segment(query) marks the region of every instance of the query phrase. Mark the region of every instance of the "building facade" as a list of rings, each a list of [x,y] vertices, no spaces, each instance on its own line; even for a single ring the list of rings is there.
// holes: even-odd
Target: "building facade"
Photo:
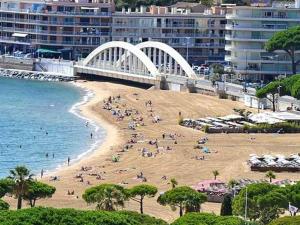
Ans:
[[[39,48],[42,55],[48,52],[59,53],[64,59],[76,59],[80,57],[84,57],[99,45],[112,40],[120,40],[129,42],[134,44],[149,40],[161,41],[168,44],[177,50],[191,63],[199,64],[224,61],[225,31],[225,8],[215,7],[208,9],[197,3],[179,3],[170,7],[162,7],[152,6],[147,8],[142,7],[133,11],[129,9],[116,12],[113,0],[49,0],[45,1],[37,0],[0,0],[0,47],[1,53],[19,51],[27,52],[36,52]]]
[[[288,54],[283,51],[276,51],[272,53],[268,52],[264,49],[265,44],[276,32],[285,30],[287,28],[299,25],[300,17],[300,8],[295,8],[293,4],[288,5],[279,3],[272,6],[248,6],[234,7],[231,12],[226,15],[227,22],[226,29],[227,33],[225,37],[226,41],[225,49],[227,53],[225,57],[226,61],[230,62],[236,73],[240,75],[242,79],[258,81],[265,80],[271,80],[278,75],[287,75],[292,74],[292,69],[291,60]],[[296,58],[300,60],[300,51]],[[298,69],[300,73],[300,66]]]
[[[78,57],[83,57],[90,53],[94,48],[106,42],[111,40],[111,29],[112,13],[114,10],[114,5],[113,0],[49,0],[45,1],[35,0],[0,0],[0,45],[2,54],[9,51],[12,52],[18,50],[25,52],[35,51],[38,49],[44,49],[43,53],[46,54],[48,50],[60,52],[64,58],[76,59]]]
[[[152,6],[147,8],[143,7],[138,8],[133,11],[131,9],[127,10],[123,9],[122,12],[117,12],[113,14],[112,25],[112,40],[125,41],[134,44],[150,40],[166,43],[176,49],[182,56],[186,58],[189,63],[198,65],[200,64],[224,61],[225,31],[225,23],[226,25],[225,15],[226,9],[219,7],[215,7],[211,9],[206,9],[202,6],[198,4],[191,4],[185,3],[184,5],[180,3],[170,7],[164,7]]]

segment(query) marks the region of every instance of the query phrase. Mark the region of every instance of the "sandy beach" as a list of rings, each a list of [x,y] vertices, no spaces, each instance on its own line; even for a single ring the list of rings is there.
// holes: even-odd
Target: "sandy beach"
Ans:
[[[232,179],[245,178],[264,179],[264,173],[250,171],[246,161],[251,153],[262,154],[284,154],[299,153],[300,141],[300,134],[206,134],[202,132],[187,128],[178,125],[178,115],[180,111],[184,118],[194,118],[208,116],[222,116],[233,113],[233,108],[245,108],[242,103],[229,100],[221,100],[216,97],[198,94],[157,90],[149,90],[112,83],[104,82],[88,82],[78,81],[77,85],[94,92],[94,97],[86,104],[81,106],[80,110],[82,115],[95,121],[107,131],[107,136],[103,144],[95,151],[76,163],[56,171],[54,175],[59,176],[59,181],[49,181],[49,175],[43,178],[43,181],[55,186],[57,190],[53,198],[39,201],[37,205],[60,207],[68,207],[84,209],[93,209],[94,205],[88,205],[82,200],[81,196],[85,189],[101,183],[112,183],[121,184],[127,187],[142,183],[141,179],[136,179],[138,173],[142,172],[147,179],[147,183],[155,185],[159,188],[159,192],[167,190],[171,187],[169,182],[170,178],[176,178],[180,185],[193,185],[204,179],[213,179],[212,171],[217,169],[220,173],[219,179],[226,181]],[[128,130],[128,124],[130,119],[126,117],[122,120],[117,120],[111,112],[102,108],[104,99],[118,95],[122,98],[116,104],[121,109],[136,109],[143,118],[144,126],[140,126],[135,130]],[[161,206],[156,202],[156,198],[146,200],[144,212],[167,221],[171,221],[178,217],[178,213],[173,211],[168,207]],[[203,156],[202,152],[193,148],[197,140],[206,135],[209,140],[206,145],[212,153],[205,155],[205,160],[195,160],[194,156]],[[149,151],[155,153],[155,146],[149,145],[148,141],[157,139],[159,146],[165,149],[168,147],[172,150],[162,150],[154,157],[143,157],[141,148],[145,148]],[[212,203],[205,203],[202,208],[203,211],[219,214],[220,204]],[[276,173],[277,178],[287,178],[299,180],[300,173]],[[138,141],[127,151],[122,151],[125,144],[132,138],[132,134],[136,134]],[[125,205],[127,210],[138,210],[138,206],[135,202],[131,201]],[[175,140],[161,137],[165,134],[175,134]],[[152,123],[153,116],[158,116],[162,120],[158,123]],[[112,156],[121,158],[119,162],[112,162]],[[151,100],[152,104],[150,108],[145,106],[145,102]],[[83,182],[74,177],[82,173]],[[81,167],[91,167],[86,171],[81,171]],[[100,174],[102,179],[96,179],[95,174]],[[74,191],[74,195],[67,195],[68,191]],[[16,200],[10,200],[13,208]],[[167,179],[161,179],[165,175]]]

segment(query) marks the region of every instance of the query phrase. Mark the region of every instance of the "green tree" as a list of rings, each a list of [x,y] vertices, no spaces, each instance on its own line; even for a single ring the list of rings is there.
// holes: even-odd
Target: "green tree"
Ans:
[[[10,179],[4,178],[6,179],[0,179],[0,198],[2,198],[5,194],[13,192],[12,191],[12,187],[13,189],[14,182]]]
[[[214,1],[212,0],[201,0],[201,4],[205,6],[210,7],[214,4]]]
[[[172,188],[175,188],[178,184],[177,180],[174,178],[173,178],[170,180]]]
[[[262,88],[261,88],[256,91],[256,97],[261,98],[265,98],[269,100],[272,104],[272,109],[274,113],[276,109],[276,94],[280,94],[278,92],[279,87],[283,84],[282,83],[281,81],[274,81],[272,82],[271,82]],[[268,96],[270,95],[271,97]]]
[[[272,183],[272,180],[277,178],[276,177],[276,175],[272,172],[274,171],[268,171],[265,176],[267,177],[265,178],[268,178],[270,183]]]
[[[224,197],[224,199],[221,206],[221,210],[220,215],[223,216],[228,216],[232,215],[232,196],[230,194],[226,194]]]
[[[116,211],[112,212],[95,210],[85,210],[65,209],[61,209],[37,207],[18,210],[0,210],[0,224],[3,225],[167,225],[166,221],[145,215],[142,215],[136,212],[122,211]]]
[[[289,201],[291,205],[296,206],[298,208],[300,208],[300,182],[295,183],[297,184],[292,185],[288,185],[281,189],[282,193],[287,196],[288,200]]]
[[[296,97],[294,98],[300,99],[300,79],[298,79],[293,85],[291,91],[291,96]]]
[[[144,199],[146,196],[149,197],[154,197],[156,194],[158,190],[157,189],[155,186],[144,184],[140,185],[135,186],[128,190],[129,191],[129,195],[131,199],[139,203],[140,205],[140,213],[143,214],[143,205]]]
[[[221,175],[220,174],[218,170],[213,170],[215,171],[212,171],[214,178],[215,181],[217,178],[217,176]]]
[[[290,217],[292,216],[285,216],[287,217],[282,217],[271,222],[269,225],[299,225],[300,223],[300,216]]]
[[[9,205],[9,204],[1,199],[0,200],[0,211],[3,210],[8,210],[10,206]]]
[[[195,213],[188,213],[174,221],[171,225],[244,225],[245,223],[243,220],[237,217],[229,216],[218,216],[213,214],[207,213],[197,213],[193,212]]]
[[[28,169],[24,166],[17,166],[14,170],[10,170],[10,174],[8,178],[12,180],[14,182],[12,190],[12,195],[13,193],[18,200],[17,203],[17,209],[21,209],[22,207],[22,203],[23,197],[26,193],[28,190],[28,182],[32,181],[33,179],[33,174],[31,174],[29,169]]]
[[[237,196],[233,200],[232,206],[234,215],[243,216],[245,215],[246,189],[247,189],[247,213],[248,217],[252,220],[258,220],[266,225],[266,221],[268,220],[276,219],[282,213],[282,209],[288,207],[288,200],[287,196],[283,193],[281,188],[277,186],[267,183],[260,183],[256,184],[251,184],[247,186],[247,188],[243,188]]]
[[[228,184],[229,188],[233,189],[237,184],[238,186],[238,182],[236,180],[232,179],[230,180],[229,180]]]
[[[290,56],[292,64],[292,73],[296,75],[296,70],[297,66],[300,62],[300,60],[295,61],[295,52],[300,49],[300,26],[295,26],[283,31],[277,32],[275,32],[271,39],[269,39],[265,46],[265,49],[270,52],[272,52],[278,50],[282,50],[284,51]]]
[[[187,212],[195,211],[199,211],[202,203],[204,203],[207,199],[206,195],[202,193],[200,193],[195,190],[191,188],[186,186],[181,186],[183,187],[176,187],[166,192],[159,196],[157,200],[159,204],[164,205],[169,205],[173,208],[174,208],[178,207],[180,216],[182,216],[184,212],[184,210]]]
[[[23,199],[28,200],[31,207],[35,207],[35,204],[38,199],[45,198],[51,198],[54,193],[55,193],[56,189],[56,188],[47,184],[41,182],[35,181],[32,181],[28,182],[28,190],[25,194]]]
[[[96,208],[102,210],[112,211],[116,210],[119,206],[124,208],[124,202],[129,199],[128,198],[128,194],[127,194],[125,189],[121,186],[113,184],[103,184],[90,188],[86,190],[82,197],[88,203],[97,203],[97,204]]]

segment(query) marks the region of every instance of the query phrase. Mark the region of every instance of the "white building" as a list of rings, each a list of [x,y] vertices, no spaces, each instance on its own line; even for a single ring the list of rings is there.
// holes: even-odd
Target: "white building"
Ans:
[[[300,8],[295,8],[295,4],[274,2],[272,6],[263,6],[259,5],[234,7],[231,13],[226,15],[227,23],[226,27],[227,33],[225,36],[226,43],[225,47],[226,53],[225,60],[231,63],[236,73],[239,74],[242,79],[255,80],[271,80],[277,75],[287,75],[292,73],[291,59],[285,51],[276,51],[273,53],[266,52],[264,49],[264,45],[273,35],[275,33],[300,24]],[[300,73],[300,66],[297,68]],[[298,57],[300,60],[300,51]]]

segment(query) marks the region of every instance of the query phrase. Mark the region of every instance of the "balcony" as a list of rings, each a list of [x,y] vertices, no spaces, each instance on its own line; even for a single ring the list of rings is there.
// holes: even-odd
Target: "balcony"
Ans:
[[[238,20],[249,20],[258,21],[256,20],[263,21],[299,21],[300,17],[296,14],[292,15],[271,15],[266,16],[264,13],[264,11],[260,12],[262,13],[257,14],[247,15],[243,13],[241,15],[238,13],[226,14],[226,19],[229,20],[233,19]]]
[[[291,70],[283,70],[277,71],[279,70],[274,70],[270,69],[272,70],[255,69],[250,69],[250,68],[246,70],[245,68],[235,68],[234,71],[238,74],[267,74],[271,75],[278,74],[285,74],[290,75],[292,74]]]
[[[79,32],[61,31],[52,31],[36,29],[17,28],[9,27],[2,27],[1,26],[0,31],[15,32],[17,32],[33,34],[49,35],[66,36],[93,36],[97,37],[104,36],[109,36],[112,34],[109,32]]]
[[[53,25],[72,26],[77,26],[102,27],[110,27],[111,25],[111,23],[98,23],[80,22],[61,21],[43,20],[37,20],[25,19],[15,18],[1,17],[0,20],[3,22],[8,22],[24,24],[46,25]]]
[[[263,24],[258,26],[256,25],[250,25],[252,26],[246,25],[235,25],[227,24],[225,28],[227,29],[225,30],[234,30],[257,31],[273,31],[275,32],[287,29],[288,26],[286,25],[269,25]]]
[[[269,40],[270,39],[264,36],[245,36],[247,37],[243,36],[235,35],[226,34],[225,36],[225,40],[232,41],[246,41],[261,42],[265,42]]]
[[[24,14],[35,15],[43,15],[68,16],[103,16],[105,17],[110,16],[113,14],[110,12],[97,12],[99,11],[94,12],[90,12],[74,11],[71,12],[67,11],[53,11],[43,10],[37,11],[39,10],[34,10],[26,9],[28,10],[22,9],[9,9],[2,7],[1,9],[0,7],[0,12],[20,13]]]
[[[165,29],[170,29],[174,28],[179,29],[177,28],[186,29],[225,29],[225,24],[211,25],[204,26],[200,26],[197,24],[167,24],[163,23],[159,24],[153,23],[147,23],[143,24],[137,23],[123,23],[113,22],[113,25],[111,25],[115,28],[135,28],[148,29],[146,28],[152,29],[156,28]]]
[[[53,41],[49,40],[33,39],[29,39],[19,40],[12,37],[0,36],[0,42],[9,44],[9,43],[13,44],[28,45],[30,46],[39,44],[55,46],[78,46],[93,47],[99,46],[105,42],[97,41],[86,41],[88,42],[80,41]]]

